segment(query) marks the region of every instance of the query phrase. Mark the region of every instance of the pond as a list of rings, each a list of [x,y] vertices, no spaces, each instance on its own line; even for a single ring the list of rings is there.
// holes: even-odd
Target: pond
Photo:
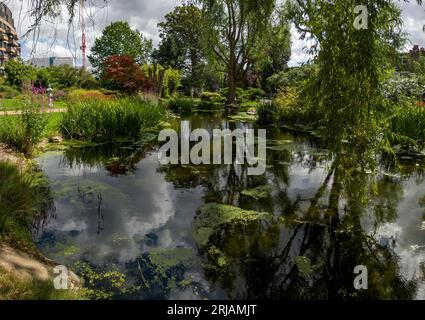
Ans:
[[[261,298],[284,299],[325,299],[366,298],[425,299],[425,221],[425,184],[422,164],[410,163],[401,170],[381,166],[379,174],[370,178],[376,180],[376,191],[367,196],[372,200],[366,206],[350,206],[350,194],[330,187],[328,171],[333,159],[313,136],[280,129],[267,129],[267,172],[261,176],[247,176],[245,166],[235,165],[183,166],[159,164],[157,144],[153,143],[141,147],[127,143],[47,152],[37,159],[43,170],[50,180],[55,199],[55,209],[35,236],[38,249],[49,258],[74,270],[84,278],[96,298],[129,299],[249,299]],[[255,124],[239,119],[233,120],[217,114],[199,114],[180,119],[171,125],[178,127],[181,121],[191,129],[253,128]],[[354,267],[364,264],[368,269],[368,290],[359,291],[354,288]],[[339,193],[336,216],[328,214],[334,192]]]

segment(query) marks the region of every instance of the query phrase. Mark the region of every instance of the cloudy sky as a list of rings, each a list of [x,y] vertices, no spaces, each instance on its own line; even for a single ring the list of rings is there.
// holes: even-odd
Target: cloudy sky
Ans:
[[[108,5],[99,9],[89,4],[96,3],[103,3],[103,0],[87,0],[87,6],[85,16],[87,27],[87,34],[88,50],[92,45],[94,40],[105,26],[114,21],[123,20],[128,21],[131,26],[140,30],[157,44],[159,40],[157,28],[157,24],[163,19],[164,15],[180,4],[181,0],[110,0]],[[39,34],[31,34],[21,40],[24,58],[28,59],[32,56],[43,57],[55,55],[60,56],[75,56],[79,62],[82,58],[79,50],[81,39],[78,19],[69,27],[66,15],[61,20],[44,22]],[[410,44],[418,44],[425,47],[425,34],[422,29],[425,22],[425,5],[420,7],[413,3],[409,4],[402,3],[403,16],[405,31],[409,33]],[[24,34],[31,22],[25,14],[28,0],[5,0],[4,2],[11,8],[20,35]],[[309,59],[305,49],[307,44],[299,40],[297,34],[293,32],[293,52],[290,65],[296,65]]]

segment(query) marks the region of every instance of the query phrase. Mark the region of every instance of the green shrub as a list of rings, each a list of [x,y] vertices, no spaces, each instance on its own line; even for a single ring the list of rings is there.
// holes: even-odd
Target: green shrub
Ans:
[[[258,116],[257,123],[261,125],[271,125],[276,124],[280,121],[281,115],[281,109],[276,103],[273,103],[269,104],[260,104],[258,108],[257,109],[257,114]]]
[[[33,222],[36,217],[44,215],[51,207],[53,202],[48,185],[48,182],[41,173],[37,170],[22,173],[18,167],[11,163],[7,162],[0,162],[0,241],[6,240],[17,241],[25,241],[30,239],[30,229]]]
[[[1,85],[0,88],[0,99],[12,99],[18,96],[20,93],[18,90],[12,87],[5,85]]]
[[[268,91],[274,93],[278,91],[278,89],[284,86],[297,87],[299,88],[303,86],[303,83],[313,75],[315,71],[315,66],[313,65],[306,64],[302,66],[289,68],[290,69],[275,74],[266,79],[267,87]]]
[[[197,105],[196,101],[194,99],[188,98],[172,98],[167,101],[167,105],[168,109],[172,110],[173,112],[178,113],[184,114],[191,113],[193,110]]]
[[[238,104],[242,104],[248,102],[257,101],[261,99],[261,98],[265,96],[265,93],[262,89],[258,88],[249,88],[245,90],[245,89],[238,87],[236,90],[236,99]],[[227,97],[228,93],[228,88],[224,88],[220,90],[220,92],[222,96]]]
[[[221,103],[214,102],[210,101],[201,101],[197,107],[198,110],[201,111],[210,111],[219,110],[223,108],[223,104]]]
[[[425,92],[425,86],[421,84],[418,77],[414,75],[408,76],[398,76],[391,79],[383,86],[383,89],[385,97],[394,104],[401,105],[405,104],[409,104],[414,101],[420,100]]]
[[[80,88],[88,90],[95,90],[100,88],[100,85],[98,81],[93,77],[88,77],[81,79],[78,82],[78,86],[79,84]]]
[[[25,107],[19,116],[6,116],[1,119],[0,126],[0,142],[7,144],[10,147],[18,151],[23,153],[27,156],[31,156],[34,148],[41,140],[43,132],[47,125],[47,117],[42,114],[39,107],[33,107]]]
[[[246,102],[241,104],[240,107],[241,111],[246,111],[256,109],[262,104],[259,102],[249,101],[251,102]]]
[[[155,128],[166,118],[167,114],[166,110],[159,104],[137,96],[129,98],[123,98],[115,100],[105,100],[93,99],[89,101],[76,103],[78,104],[69,105],[67,112],[63,114],[59,127],[61,134],[66,138],[70,139],[94,141],[110,141],[116,138],[139,138],[142,132]]]
[[[260,88],[250,88],[244,91],[244,97],[250,101],[257,101],[262,98],[266,95],[265,91]]]
[[[226,100],[225,99],[220,93],[216,92],[203,92],[200,97],[203,103],[204,102],[222,103]]]

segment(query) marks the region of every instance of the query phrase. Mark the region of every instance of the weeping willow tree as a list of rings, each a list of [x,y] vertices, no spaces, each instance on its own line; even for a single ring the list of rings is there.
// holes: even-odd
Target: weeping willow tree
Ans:
[[[257,39],[265,32],[270,24],[273,12],[276,4],[276,0],[194,0],[193,3],[201,5],[206,22],[206,43],[212,54],[224,67],[224,73],[226,74],[229,90],[227,102],[230,106],[236,103],[236,89],[238,84],[248,71],[252,62],[253,53]]]
[[[380,143],[385,143],[385,129],[390,107],[383,95],[383,85],[392,72],[391,59],[404,44],[404,36],[402,29],[401,11],[396,0],[362,0],[362,6],[355,0],[326,1],[322,0],[293,0],[290,5],[293,21],[304,38],[308,37],[316,41],[312,48],[319,71],[309,82],[303,93],[305,102],[319,111],[324,117],[322,123],[329,143],[334,151],[355,147],[358,155],[361,155],[360,161],[371,159],[365,155]],[[421,0],[416,1],[421,4]]]
[[[312,39],[314,43],[311,49],[317,69],[316,73],[310,78],[301,95],[302,99],[307,107],[314,108],[322,115],[321,124],[333,161],[328,170],[328,174],[311,202],[306,217],[323,217],[328,225],[328,235],[333,244],[329,249],[333,256],[342,259],[347,248],[342,245],[344,225],[349,225],[346,235],[348,241],[362,232],[362,216],[371,209],[374,213],[379,208],[372,200],[377,193],[379,175],[370,174],[378,169],[380,151],[392,152],[389,140],[388,122],[393,112],[391,103],[385,98],[384,85],[393,72],[390,60],[404,42],[401,14],[397,1],[387,0],[365,0],[360,7],[358,0],[294,0],[289,4],[293,21],[303,37]],[[361,246],[367,252],[371,252],[371,247],[363,240]],[[327,204],[324,209],[319,203],[323,202]],[[337,274],[337,270],[331,270],[332,275]]]
[[[32,23],[27,33],[33,31],[39,27],[43,19],[56,19],[60,17],[63,13],[64,6],[67,10],[67,13],[69,17],[69,22],[72,22],[76,15],[77,10],[79,9],[78,5],[80,2],[80,0],[20,0],[21,3],[27,2],[26,4],[28,12],[27,13],[32,19]],[[99,7],[108,3],[111,0],[84,0],[88,6]]]

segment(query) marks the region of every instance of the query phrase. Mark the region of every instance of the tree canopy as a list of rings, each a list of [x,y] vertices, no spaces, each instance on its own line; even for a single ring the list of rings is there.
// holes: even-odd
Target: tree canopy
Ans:
[[[254,45],[261,35],[261,34],[269,25],[275,6],[275,0],[222,0],[218,1],[204,0],[198,0],[192,2],[200,4],[204,15],[206,25],[205,32],[209,50],[223,66],[226,74],[229,90],[227,101],[228,105],[236,103],[236,89],[239,82],[246,76],[252,65]]]
[[[203,18],[202,11],[194,5],[184,5],[177,7],[171,12],[166,15],[164,21],[158,24],[161,40],[158,48],[154,53],[154,60],[164,66],[179,69],[183,71],[187,85],[191,88],[200,88],[203,84],[203,78],[206,60],[205,59],[203,37]]]
[[[100,76],[102,72],[102,66],[108,57],[118,55],[131,57],[140,65],[149,61],[152,49],[152,40],[146,38],[139,31],[131,29],[128,22],[113,22],[103,30],[101,37],[97,38],[92,49],[91,48],[92,53],[88,58],[98,76]]]

